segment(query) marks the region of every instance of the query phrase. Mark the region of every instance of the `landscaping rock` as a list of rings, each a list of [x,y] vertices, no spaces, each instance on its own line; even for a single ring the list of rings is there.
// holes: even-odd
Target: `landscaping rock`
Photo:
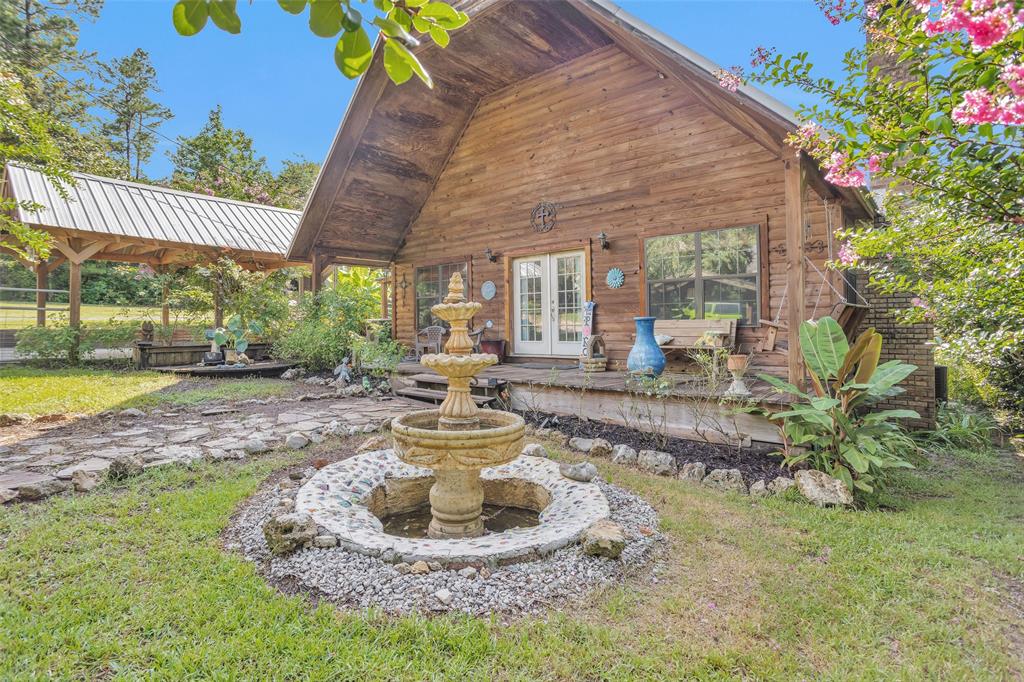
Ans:
[[[410,574],[421,575],[426,574],[430,572],[430,568],[427,562],[421,560],[413,563],[410,568]]]
[[[569,440],[568,446],[573,449],[583,453],[589,453],[594,443],[594,439],[574,437]]]
[[[357,449],[358,453],[380,450],[391,448],[391,442],[390,438],[384,435],[378,435],[367,439]]]
[[[766,482],[762,479],[757,481],[750,486],[749,493],[752,497],[762,498],[768,496],[769,493]]]
[[[611,462],[624,465],[635,465],[637,462],[638,455],[636,450],[630,446],[625,444],[618,444],[613,447],[611,455]]]
[[[549,454],[543,445],[536,443],[532,443],[525,446],[522,451],[522,455],[545,458],[549,458]]]
[[[12,489],[4,488],[0,488],[0,504],[4,504],[11,501],[17,499],[18,495],[17,491]]]
[[[696,483],[701,483],[707,474],[706,465],[702,462],[688,462],[682,466],[679,476],[680,479]]]
[[[795,484],[800,493],[810,502],[820,507],[837,506],[851,506],[853,502],[853,495],[843,482],[824,473],[816,470],[803,470],[796,473]]]
[[[293,433],[288,435],[285,441],[286,448],[287,447],[294,450],[305,448],[310,443],[310,439],[303,434],[299,433]]]
[[[623,530],[619,525],[607,519],[601,519],[594,523],[585,530],[581,537],[581,542],[584,553],[590,556],[596,556],[614,559],[619,557],[624,549],[626,542]]]
[[[594,464],[588,461],[576,463],[562,463],[559,468],[560,473],[565,477],[580,482],[591,482],[598,472]]]
[[[746,485],[743,480],[741,472],[737,469],[715,469],[708,473],[701,483],[707,487],[724,492],[735,492],[741,494],[747,494],[748,490]]]
[[[317,548],[331,548],[337,546],[338,542],[337,536],[329,535],[317,535],[312,539],[313,546]]]
[[[441,603],[445,605],[449,605],[453,598],[451,591],[445,588],[442,588],[434,592],[434,597],[438,599]]]
[[[346,397],[358,397],[366,394],[365,388],[360,384],[353,384],[339,391],[338,390],[339,395]]]
[[[401,575],[405,575],[411,573],[411,565],[407,563],[403,562],[395,565],[395,570]]]
[[[429,568],[431,572],[441,571],[443,568],[442,564],[436,561],[427,562]]]
[[[674,457],[669,453],[660,451],[648,450],[643,450],[639,452],[637,461],[638,465],[641,469],[650,473],[667,476],[671,476],[677,474],[677,463]]]
[[[468,566],[458,571],[458,574],[462,577],[466,579],[473,579],[477,577],[478,572],[476,568],[472,566]]]
[[[22,414],[0,414],[0,427],[5,427],[24,424],[29,422],[32,418],[28,415]]]
[[[87,492],[92,490],[99,484],[100,480],[99,475],[95,472],[82,469],[75,470],[70,478],[75,491],[80,492]]]
[[[288,554],[298,549],[317,536],[317,525],[310,515],[301,513],[288,513],[272,517],[263,524],[263,531],[268,547],[273,554],[279,556]]]
[[[772,494],[782,494],[787,490],[795,485],[795,481],[791,478],[782,476],[778,476],[768,484],[768,491]]]
[[[613,449],[610,442],[602,438],[595,438],[588,453],[593,457],[598,457],[607,458],[611,456]]]
[[[134,408],[130,408],[119,411],[119,416],[124,417],[137,418],[144,417],[145,413],[141,410]]]
[[[136,454],[122,454],[115,457],[111,462],[107,472],[108,477],[114,480],[121,480],[136,476],[142,473],[144,466],[144,461],[142,457]]]
[[[242,444],[242,448],[247,454],[252,455],[264,453],[272,449],[270,445],[269,445],[259,438],[253,438],[248,440],[247,440]]]
[[[72,485],[69,482],[54,478],[22,486],[18,490],[18,495],[21,500],[30,501],[43,499],[52,495],[70,490]]]
[[[63,479],[72,479],[75,473],[81,471],[94,474],[102,474],[109,468],[111,464],[110,460],[97,457],[93,457],[65,468],[57,472],[56,477]]]
[[[295,380],[305,375],[305,368],[297,367],[289,369],[282,373],[281,378],[285,380]]]

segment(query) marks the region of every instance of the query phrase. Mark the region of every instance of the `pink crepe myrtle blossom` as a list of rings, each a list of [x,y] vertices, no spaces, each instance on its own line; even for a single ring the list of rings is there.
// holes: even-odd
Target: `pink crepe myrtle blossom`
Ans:
[[[737,92],[742,82],[742,69],[738,66],[734,66],[727,69],[720,69],[713,73],[718,80],[721,87],[731,92]]]
[[[815,0],[817,6],[821,10],[828,21],[833,25],[838,25],[842,20],[843,15],[846,8],[846,0]]]
[[[866,178],[864,172],[853,165],[846,154],[837,151],[832,154],[826,167],[825,180],[837,186],[846,187],[859,187],[864,185]]]
[[[882,171],[882,161],[886,158],[887,154],[872,154],[868,159],[867,167],[869,172],[874,173],[878,173]]]
[[[879,2],[872,2],[868,1],[870,2],[865,3],[864,10],[867,17],[872,20],[875,20],[879,18],[881,10]]]
[[[855,265],[858,259],[858,255],[850,242],[846,240],[840,247],[837,253],[838,259],[840,263],[846,266],[851,266]]]
[[[774,57],[776,50],[774,47],[770,48],[763,46],[756,46],[751,52],[751,67],[757,67],[768,63]]]
[[[947,0],[942,6],[936,18],[927,18],[923,25],[924,31],[931,36],[947,33],[966,32],[974,50],[979,51],[989,48],[1003,41],[1017,28],[1024,24],[1022,13],[1015,13],[1015,0]],[[914,2],[918,9],[923,12],[931,12],[932,6],[924,7],[922,2]]]
[[[1009,64],[1003,67],[1000,73],[1000,77],[1003,83],[1018,97],[1024,97],[1024,62],[1017,64]]]
[[[955,122],[962,125],[1002,124],[1003,125],[1024,125],[1024,97],[1010,95],[999,97],[993,92],[985,88],[979,88],[964,93],[964,99],[952,112],[952,117]]]

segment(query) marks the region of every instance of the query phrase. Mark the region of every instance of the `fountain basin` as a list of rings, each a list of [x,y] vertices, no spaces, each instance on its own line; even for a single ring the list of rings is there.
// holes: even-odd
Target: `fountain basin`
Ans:
[[[325,467],[299,489],[296,500],[296,511],[310,514],[318,525],[339,538],[339,544],[349,550],[393,562],[436,561],[446,566],[482,565],[495,566],[536,559],[576,542],[585,529],[597,520],[609,517],[609,504],[597,484],[573,481],[560,475],[557,461],[523,455],[509,463],[480,471],[485,503],[506,504],[539,511],[539,524],[471,538],[445,539],[403,537],[385,533],[381,517],[409,511],[423,504],[434,481],[433,471],[401,462],[392,449],[361,454]]]
[[[473,428],[465,430],[439,430],[440,410],[433,409],[412,412],[394,419],[392,425],[396,454],[402,460],[412,465],[440,469],[455,469],[470,470],[499,465],[511,461],[522,452],[525,423],[522,417],[508,412],[483,410],[477,413],[478,424]]]

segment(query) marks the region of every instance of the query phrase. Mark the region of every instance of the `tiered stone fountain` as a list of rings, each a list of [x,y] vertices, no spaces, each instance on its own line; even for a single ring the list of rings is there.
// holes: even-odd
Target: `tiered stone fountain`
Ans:
[[[525,425],[520,416],[499,410],[479,410],[469,392],[475,374],[498,361],[494,354],[473,354],[467,325],[482,305],[466,300],[460,273],[451,277],[447,296],[431,311],[451,325],[445,353],[423,356],[421,363],[448,378],[448,392],[439,408],[411,412],[392,421],[395,448],[363,453],[323,468],[298,491],[295,511],[309,514],[346,549],[392,561],[436,561],[444,565],[495,565],[538,558],[576,541],[588,526],[609,515],[609,504],[597,483],[573,481],[560,475],[558,463],[546,458],[522,455]],[[486,529],[481,515],[485,502],[510,511],[516,519],[515,509],[537,515],[538,522]],[[429,501],[429,518],[425,537],[387,532],[386,523],[421,513]]]
[[[435,316],[449,323],[450,335],[445,347],[446,353],[425,355],[419,362],[448,378],[447,396],[438,409],[420,411],[396,418],[392,425],[397,455],[404,463],[433,469],[435,480],[429,495],[432,517],[427,534],[433,538],[459,538],[478,537],[485,531],[481,517],[484,494],[479,472],[484,468],[497,466],[515,459],[522,450],[525,425],[521,416],[506,412],[479,409],[472,398],[470,385],[477,372],[498,362],[496,355],[471,353],[473,346],[468,333],[468,323],[482,307],[480,303],[466,301],[461,273],[452,274],[447,297],[431,309]]]

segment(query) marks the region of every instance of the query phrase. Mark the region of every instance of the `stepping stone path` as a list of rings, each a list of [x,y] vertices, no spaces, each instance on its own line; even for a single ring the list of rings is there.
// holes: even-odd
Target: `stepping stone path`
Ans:
[[[300,442],[319,442],[326,435],[350,435],[375,432],[394,417],[421,408],[423,404],[402,399],[340,398],[331,394],[330,399],[288,398],[243,401],[225,406],[200,406],[191,411],[169,412],[155,411],[141,416],[135,411],[124,411],[105,417],[99,416],[40,425],[25,436],[25,425],[16,425],[19,431],[0,428],[0,503],[37,499],[72,490],[73,479],[84,489],[90,474],[102,481],[115,458],[138,458],[146,468],[208,460],[243,459],[284,445],[290,440],[293,447]],[[245,448],[258,441],[264,448]]]

